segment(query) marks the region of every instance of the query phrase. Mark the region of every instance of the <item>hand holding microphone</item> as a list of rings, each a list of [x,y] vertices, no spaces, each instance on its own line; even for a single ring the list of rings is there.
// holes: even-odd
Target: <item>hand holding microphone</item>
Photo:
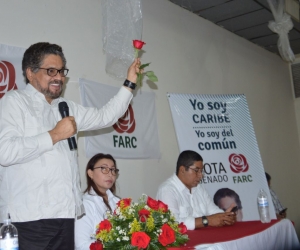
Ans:
[[[66,102],[60,102],[59,105],[59,111],[62,117],[62,118],[69,117],[69,108]],[[71,151],[77,149],[77,146],[75,137],[74,136],[67,139],[68,141],[69,147]],[[70,117],[69,120],[73,120],[74,124],[73,125],[75,129],[75,133],[76,131],[76,126],[75,119],[72,117]],[[74,119],[71,119],[72,118]]]
[[[76,150],[77,148],[76,141],[74,137],[71,137],[77,132],[76,123],[74,117],[70,116],[69,115],[68,107],[64,101],[65,104],[62,104],[61,109],[60,111],[60,106],[61,104],[59,102],[59,110],[63,119],[58,122],[55,127],[55,128],[50,131],[48,131],[52,139],[53,143],[53,145],[58,142],[65,139],[68,139],[70,150]],[[70,139],[70,137],[72,138],[74,139]]]

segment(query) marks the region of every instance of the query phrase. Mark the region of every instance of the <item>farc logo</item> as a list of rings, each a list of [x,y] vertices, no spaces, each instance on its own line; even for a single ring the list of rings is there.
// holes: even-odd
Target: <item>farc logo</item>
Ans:
[[[0,99],[4,96],[6,92],[13,89],[17,89],[17,86],[15,82],[16,78],[15,68],[14,67],[10,62],[4,61],[0,61]]]
[[[231,170],[235,173],[247,172],[249,168],[249,166],[247,162],[247,160],[244,155],[240,154],[231,154],[229,157],[229,161]]]
[[[122,133],[126,132],[130,134],[130,133],[134,132],[135,128],[135,124],[134,113],[131,104],[129,104],[129,106],[127,110],[123,116],[113,125],[113,127],[117,132],[122,134]]]

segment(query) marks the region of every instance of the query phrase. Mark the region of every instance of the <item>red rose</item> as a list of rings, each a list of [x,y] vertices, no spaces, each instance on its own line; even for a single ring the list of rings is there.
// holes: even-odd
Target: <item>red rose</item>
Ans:
[[[146,43],[140,40],[133,40],[133,45],[135,48],[140,50],[141,48],[142,50],[143,45],[146,44]]]
[[[132,199],[130,198],[124,198],[126,199],[121,199],[117,204],[118,206],[122,208],[126,208],[126,207],[130,206],[131,202]]]
[[[148,196],[147,203],[147,204],[150,208],[154,210],[158,210],[158,207],[159,205],[158,201],[155,200]]]
[[[138,212],[139,216],[141,222],[145,222],[146,220],[146,218],[148,218],[150,214],[150,212],[146,209],[142,209]]]
[[[159,199],[158,201],[158,209],[159,209],[163,212],[167,212],[168,210],[168,205],[167,205],[161,201]]]
[[[249,168],[249,166],[247,162],[247,160],[244,155],[240,154],[231,154],[229,157],[230,166],[231,170],[235,173],[247,172]]]
[[[167,246],[167,245],[172,243],[175,242],[175,233],[173,229],[167,224],[164,224],[161,229],[162,231],[163,232],[159,235],[158,240],[163,246]]]
[[[187,228],[183,222],[182,222],[178,225],[179,231],[181,234],[185,234],[187,232]]]
[[[95,241],[97,242],[91,243],[90,248],[90,250],[103,250],[103,246],[101,242]]]
[[[132,235],[131,241],[131,245],[139,247],[137,248],[139,249],[143,249],[147,248],[148,245],[150,241],[150,237],[144,232],[134,232]]]
[[[108,233],[111,229],[112,227],[112,226],[109,220],[105,219],[106,220],[101,221],[99,225],[99,231],[106,230],[107,230]]]

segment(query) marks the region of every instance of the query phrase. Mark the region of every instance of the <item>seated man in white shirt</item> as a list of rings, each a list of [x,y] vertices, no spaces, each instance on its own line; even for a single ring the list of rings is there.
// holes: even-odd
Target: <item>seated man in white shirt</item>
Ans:
[[[199,184],[203,177],[204,171],[202,157],[196,152],[189,150],[180,153],[177,163],[176,173],[160,185],[156,198],[167,204],[178,222],[183,222],[186,226],[188,230],[192,230],[203,227],[212,226],[220,227],[221,226],[234,224],[236,220],[236,214],[230,211],[236,205],[232,204],[225,212],[215,205],[213,201],[204,188]]]

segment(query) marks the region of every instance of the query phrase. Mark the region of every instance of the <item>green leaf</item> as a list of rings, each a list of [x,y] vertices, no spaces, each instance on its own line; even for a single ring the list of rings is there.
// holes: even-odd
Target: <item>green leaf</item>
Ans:
[[[157,76],[155,75],[153,71],[149,71],[145,73],[147,77],[148,77],[150,81],[155,82],[159,81],[158,80]]]
[[[151,242],[150,241],[148,249],[149,248],[151,250],[158,250],[165,249],[167,248],[157,246],[157,245]]]
[[[151,64],[149,63],[145,63],[147,64],[142,64],[139,68],[139,69],[143,69]]]

